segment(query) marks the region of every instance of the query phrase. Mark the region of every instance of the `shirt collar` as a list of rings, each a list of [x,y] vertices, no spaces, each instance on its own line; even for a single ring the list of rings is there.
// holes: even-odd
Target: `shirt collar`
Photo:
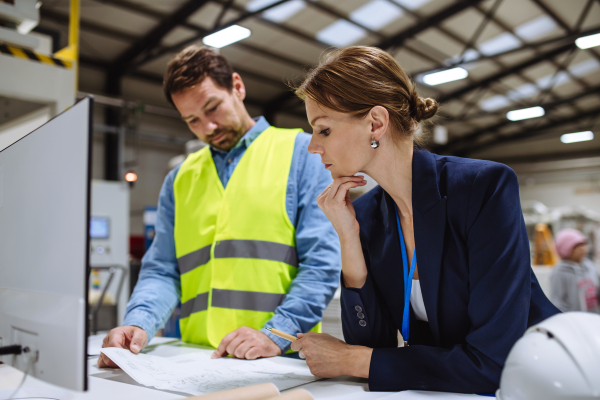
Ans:
[[[260,116],[252,119],[257,123],[251,128],[250,128],[238,142],[235,147],[228,151],[221,150],[211,146],[211,151],[214,153],[226,154],[235,149],[242,147],[248,148],[253,141],[265,130],[271,126],[263,116]]]

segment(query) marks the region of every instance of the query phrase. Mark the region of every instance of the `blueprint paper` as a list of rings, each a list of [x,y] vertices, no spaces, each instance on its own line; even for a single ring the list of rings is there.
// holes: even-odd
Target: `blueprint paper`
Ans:
[[[96,335],[88,336],[88,348],[87,352],[88,356],[97,356],[101,353],[103,342],[103,340],[106,336],[106,334],[100,334]],[[173,342],[176,342],[177,340],[173,338],[161,337],[154,337],[147,345],[146,347],[156,345]]]
[[[162,390],[174,391],[194,395],[198,395],[262,383],[271,382],[280,390],[286,389],[317,380],[310,372],[305,363],[299,361],[294,365],[278,363],[267,359],[251,360],[243,360],[228,358],[210,359],[211,352],[195,352],[175,357],[160,357],[144,354],[135,355],[128,350],[113,348],[105,348],[101,351],[120,367],[124,371],[140,384],[153,387]]]

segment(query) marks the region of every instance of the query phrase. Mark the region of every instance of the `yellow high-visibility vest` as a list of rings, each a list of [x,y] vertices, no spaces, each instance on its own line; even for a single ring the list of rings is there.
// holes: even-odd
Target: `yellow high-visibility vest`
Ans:
[[[220,181],[209,147],[189,155],[180,168],[174,182],[175,217],[174,232],[176,252],[181,278],[181,332],[183,341],[217,347],[224,336],[242,326],[261,329],[284,299],[291,283],[297,273],[298,261],[295,243],[295,228],[288,215],[286,208],[287,184],[296,137],[302,130],[290,130],[271,127],[260,134],[246,150],[225,189]]]

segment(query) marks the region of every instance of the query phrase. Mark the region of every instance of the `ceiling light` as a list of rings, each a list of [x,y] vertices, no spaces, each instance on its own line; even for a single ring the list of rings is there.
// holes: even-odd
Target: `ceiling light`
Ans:
[[[467,70],[459,67],[442,71],[431,73],[424,75],[422,79],[425,84],[432,86],[437,85],[466,78],[468,74]]]
[[[584,141],[588,141],[594,139],[594,135],[592,131],[581,131],[583,132],[579,132],[566,134],[561,135],[561,142],[566,143],[571,143]]]
[[[251,33],[249,29],[242,27],[238,25],[233,25],[214,33],[209,35],[203,38],[203,43],[208,46],[216,48],[221,48],[246,38],[250,36]]]
[[[507,114],[507,118],[512,121],[517,121],[525,119],[536,118],[545,115],[545,111],[541,106],[532,107],[518,110],[509,111]]]
[[[585,49],[593,47],[598,46],[600,45],[600,33],[596,33],[598,34],[595,34],[579,38],[575,40],[575,44],[581,49]]]

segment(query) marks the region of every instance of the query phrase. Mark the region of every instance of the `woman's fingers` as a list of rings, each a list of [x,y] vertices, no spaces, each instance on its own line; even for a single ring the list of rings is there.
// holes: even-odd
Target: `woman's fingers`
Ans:
[[[291,343],[291,349],[295,351],[300,351],[302,348],[302,341],[300,340],[296,340]]]
[[[349,182],[361,182],[364,180],[364,176],[352,176],[348,177],[342,177],[334,179],[334,181],[331,185],[331,189],[328,193],[328,198],[332,199],[333,198],[335,197],[338,192],[341,185],[346,183]]]
[[[349,192],[350,189],[365,185],[367,181],[362,181],[358,182],[352,181],[347,182],[340,185],[337,194],[331,199],[337,202],[341,202],[346,200],[348,196]]]
[[[297,334],[298,340],[292,342],[291,347],[292,350],[300,352],[299,353],[299,357],[302,359],[307,359],[302,350],[304,345],[303,339],[302,341],[301,339],[305,336],[304,333],[299,333]]]

